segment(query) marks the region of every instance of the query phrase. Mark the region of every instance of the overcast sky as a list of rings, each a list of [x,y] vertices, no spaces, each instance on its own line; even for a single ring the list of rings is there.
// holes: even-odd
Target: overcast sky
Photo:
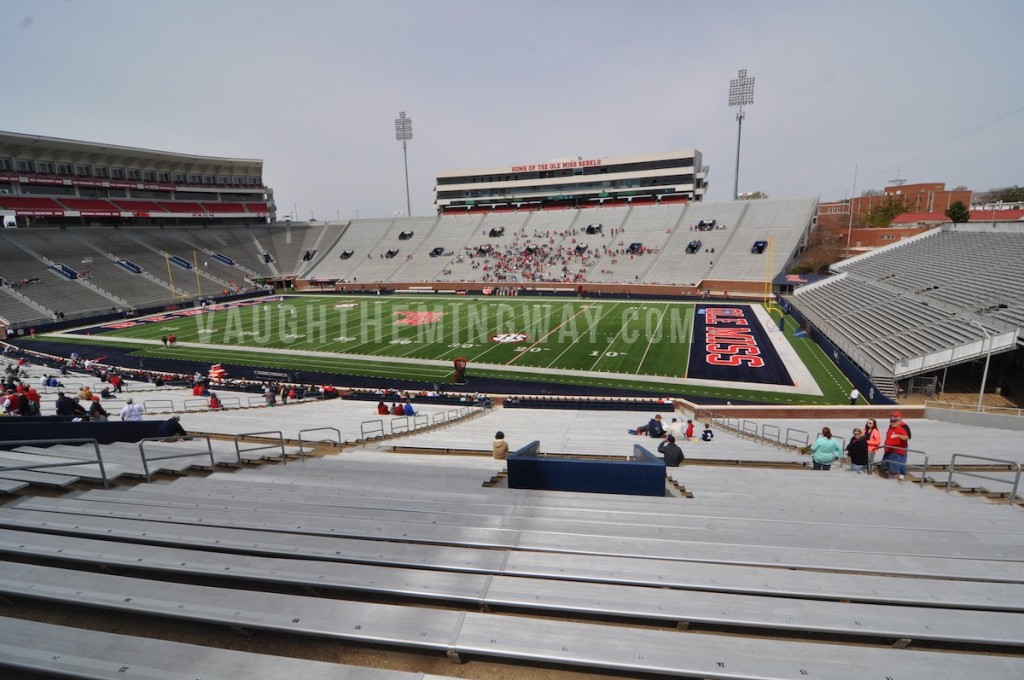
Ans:
[[[742,67],[756,80],[755,103],[746,109],[739,191],[763,191],[774,197],[816,196],[831,201],[850,195],[858,165],[856,195],[894,179],[964,185],[976,191],[1024,183],[1024,89],[1022,85],[1024,2],[1013,0],[882,2],[783,1],[461,0],[1,0],[4,65],[2,130],[203,155],[260,158],[282,215],[295,211],[302,220],[389,216],[406,208],[401,144],[394,138],[394,118],[403,110],[413,119],[414,137],[407,147],[413,215],[432,214],[434,178],[439,171],[697,148],[710,168],[708,200],[731,199],[736,149],[736,110],[727,106],[728,84]]]

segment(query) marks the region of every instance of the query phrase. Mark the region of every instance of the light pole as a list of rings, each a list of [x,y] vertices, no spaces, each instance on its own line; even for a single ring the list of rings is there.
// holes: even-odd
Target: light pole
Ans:
[[[972,319],[968,319],[968,322],[980,329],[984,333],[988,347],[986,354],[986,358],[979,394],[977,405],[976,412],[982,412],[984,391],[987,379],[992,350],[991,334],[979,323]]]
[[[405,111],[399,113],[399,118],[395,119],[395,128],[396,140],[402,141],[403,154],[405,169],[405,180],[407,199],[407,209],[406,214],[411,217],[411,206],[409,190],[408,168],[407,157],[407,142],[413,138],[412,129],[412,119],[407,117]]]
[[[855,164],[855,170],[853,184],[853,189],[848,207],[849,211],[847,245],[847,257],[849,259],[852,245],[852,233],[853,209],[859,164]]]
[[[737,115],[738,129],[735,178],[734,183],[734,200],[738,200],[738,182],[742,125],[744,118],[744,105],[749,105],[753,103],[753,98],[755,78],[747,78],[747,69],[740,69],[738,73],[738,78],[730,80],[728,106],[740,106]]]

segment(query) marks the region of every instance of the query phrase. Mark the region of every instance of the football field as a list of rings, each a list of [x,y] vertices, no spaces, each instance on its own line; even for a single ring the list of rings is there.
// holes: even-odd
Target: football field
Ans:
[[[466,359],[469,376],[486,376],[555,383],[586,384],[678,393],[684,385],[688,391],[753,390],[820,398],[826,395],[810,375],[791,340],[778,331],[769,315],[760,305],[706,305],[689,302],[550,298],[403,296],[317,296],[287,295],[171,312],[83,328],[60,334],[66,340],[76,339],[131,347],[140,356],[193,359],[228,364],[237,364],[448,383],[455,359]],[[162,341],[173,335],[175,346]]]

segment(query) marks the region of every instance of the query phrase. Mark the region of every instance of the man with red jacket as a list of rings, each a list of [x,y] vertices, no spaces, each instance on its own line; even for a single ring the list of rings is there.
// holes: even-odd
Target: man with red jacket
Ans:
[[[907,451],[909,446],[910,434],[909,428],[903,421],[901,414],[897,411],[891,414],[889,427],[886,433],[884,444],[884,454],[880,467],[888,470],[889,477],[904,481],[906,469]]]

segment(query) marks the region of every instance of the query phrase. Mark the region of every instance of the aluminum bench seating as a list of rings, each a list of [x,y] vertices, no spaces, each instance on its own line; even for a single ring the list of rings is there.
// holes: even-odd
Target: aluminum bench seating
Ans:
[[[913,419],[908,421],[912,431],[911,449],[924,451],[929,455],[929,465],[948,465],[954,453],[985,452],[980,455],[1012,460],[1024,464],[1024,450],[1020,446],[1018,433],[1011,430],[974,426],[936,420]],[[866,418],[852,419],[750,419],[760,425],[767,423],[779,427],[783,433],[788,427],[801,430],[814,437],[822,426],[829,426],[836,435],[848,437],[854,427],[863,428]],[[884,432],[888,425],[884,418],[877,418],[878,425]],[[920,462],[919,457],[916,462],[912,453],[910,463]],[[876,454],[876,461],[882,457]]]
[[[849,472],[825,473],[834,479],[827,482],[818,475],[803,478],[809,485],[812,481],[821,486],[796,499],[783,495],[776,499],[754,499],[744,502],[749,495],[733,489],[715,490],[707,488],[710,479],[721,470],[684,466],[681,478],[692,482],[700,493],[684,502],[641,509],[611,497],[604,505],[577,503],[566,497],[558,507],[535,506],[526,496],[442,496],[424,493],[394,493],[380,492],[355,473],[348,482],[339,481],[322,486],[247,482],[243,479],[226,480],[222,483],[208,479],[180,479],[171,484],[139,486],[124,494],[126,500],[142,503],[178,502],[184,498],[196,503],[225,504],[255,498],[274,503],[320,506],[347,506],[419,512],[457,512],[471,515],[498,514],[509,517],[619,523],[642,522],[648,525],[673,527],[688,523],[744,520],[793,522],[803,520],[809,504],[833,501],[884,505],[900,516],[888,524],[894,529],[930,532],[935,529],[926,515],[929,507],[949,506],[949,499],[931,489],[923,499],[918,488],[893,500],[885,480],[849,476]],[[967,512],[963,508],[943,522],[942,532],[1020,532],[1020,526],[1012,515],[1001,519],[981,516],[989,508],[977,507],[980,512]],[[871,516],[846,518],[845,525],[857,529],[880,526]],[[792,480],[792,472],[780,472]],[[99,490],[89,498],[98,499]]]
[[[67,467],[45,468],[37,471],[49,473],[53,472],[91,481],[102,481],[99,464],[80,464],[87,460],[96,461],[95,450],[88,445],[88,456],[68,455],[65,451],[43,448],[26,446],[10,451],[0,451],[1,466],[7,465],[52,464],[67,464]],[[111,481],[134,471],[130,467],[109,461],[104,457],[104,468],[107,478]]]
[[[76,470],[79,466],[64,468],[51,468],[39,470],[23,470],[3,469],[17,467],[27,464],[22,460],[0,456],[0,479],[61,488],[68,487],[77,482],[82,478],[68,472]],[[61,470],[61,472],[55,472],[50,470]],[[0,452],[1,455],[8,452]]]
[[[57,677],[94,678],[112,678],[127,677],[144,680],[165,680],[169,678],[202,678],[206,680],[277,680],[290,677],[305,680],[443,680],[443,676],[384,670],[201,646],[158,639],[116,634],[4,617],[0,621],[0,668]]]
[[[81,572],[27,564],[3,563],[0,590],[8,595],[257,630],[274,631],[362,643],[392,645],[453,656],[471,655],[539,661],[575,667],[643,673],[707,677],[786,678],[801,677],[864,678],[864,668],[889,669],[889,675],[911,680],[972,677],[1016,678],[1024,667],[1024,659],[954,653],[724,637],[634,628],[618,628],[612,636],[604,625],[407,606],[331,600],[290,595],[179,584],[135,578]]]
[[[995,645],[1024,645],[1024,627],[1020,613],[929,608],[851,603],[837,611],[833,602],[788,598],[784,607],[769,597],[600,583],[505,576],[263,557],[150,546],[50,535],[31,535],[20,532],[0,531],[0,551],[13,555],[58,559],[69,564],[85,563],[199,577],[217,576],[235,581],[247,581],[388,595],[419,600],[442,600],[491,609],[499,607],[658,621],[700,623],[900,639],[927,640]]]
[[[0,494],[12,494],[29,486],[30,482],[0,477]]]
[[[1021,610],[1021,598],[1008,592],[993,598],[993,588],[1018,590],[1023,578],[1019,564],[1005,561],[850,554],[810,551],[753,551],[744,547],[694,544],[692,551],[669,562],[659,559],[532,551],[513,551],[307,535],[159,522],[150,520],[95,517],[30,510],[14,513],[0,513],[0,526],[122,541],[260,555],[510,575],[665,587],[758,595],[766,594],[816,599],[826,597],[851,601],[965,608]],[[923,581],[892,576],[924,577]],[[819,578],[806,578],[820,571]]]
[[[941,535],[919,540],[913,547],[890,548],[893,539],[873,541],[861,539],[862,546],[851,546],[845,541],[824,540],[815,548],[800,547],[789,535],[779,541],[782,545],[767,545],[733,539],[727,542],[719,532],[667,531],[659,527],[635,528],[633,534],[660,535],[675,533],[685,540],[660,539],[544,532],[542,526],[533,531],[504,528],[509,525],[525,525],[529,522],[500,520],[501,528],[487,528],[500,522],[494,517],[465,529],[449,518],[447,524],[412,524],[412,512],[400,520],[351,519],[325,515],[307,517],[248,511],[201,510],[169,506],[80,501],[88,494],[75,499],[58,500],[45,498],[25,499],[10,506],[18,513],[0,514],[0,524],[21,527],[23,522],[43,522],[78,525],[109,518],[171,523],[190,527],[215,526],[226,529],[259,530],[300,537],[369,539],[470,548],[514,549],[582,555],[730,563],[754,566],[821,568],[849,572],[887,573],[905,561],[927,571],[932,565],[974,578],[978,575],[971,564],[955,565],[948,563],[970,549],[972,560],[1016,563],[1010,555],[1020,551],[1000,534],[985,544],[954,540],[954,546],[942,545],[947,555],[928,548],[942,544]],[[1009,579],[1022,580],[1019,565],[1007,572]],[[185,529],[153,526],[153,531],[181,531]],[[891,537],[909,533],[901,529],[885,532]],[[24,516],[24,511],[41,511],[39,515]],[[625,528],[609,534],[629,534]],[[554,526],[565,522],[548,522]],[[810,534],[811,525],[803,529]]]

